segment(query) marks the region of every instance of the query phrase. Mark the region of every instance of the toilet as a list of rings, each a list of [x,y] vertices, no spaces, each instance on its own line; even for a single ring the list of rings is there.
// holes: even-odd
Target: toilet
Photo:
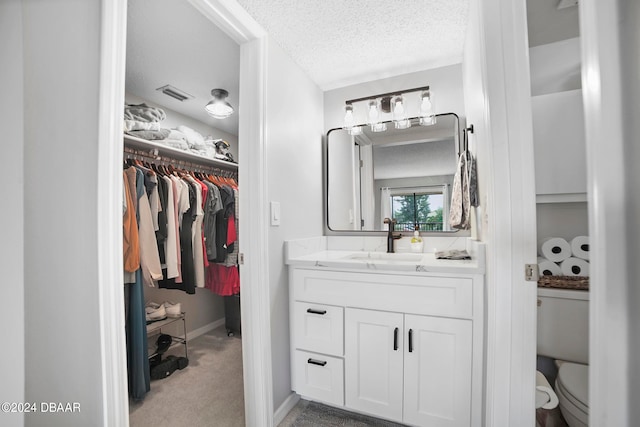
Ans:
[[[555,391],[558,397],[560,410],[569,427],[579,427],[588,426],[588,382],[589,292],[585,291],[544,288],[538,288],[537,343],[537,355],[555,359],[558,372],[555,384]]]

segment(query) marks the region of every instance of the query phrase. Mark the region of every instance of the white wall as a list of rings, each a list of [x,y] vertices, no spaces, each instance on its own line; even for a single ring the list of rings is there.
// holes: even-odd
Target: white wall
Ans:
[[[283,244],[285,240],[319,236],[323,234],[322,219],[322,208],[323,204],[322,181],[322,92],[292,60],[274,42],[269,42],[267,49],[267,104],[266,108],[268,197],[270,201],[278,201],[281,205],[281,226],[271,227],[269,233],[269,283],[271,294],[271,320],[274,409],[278,408],[291,392],[289,342],[288,289],[287,269],[283,257]]]
[[[0,321],[4,326],[4,338],[7,344],[0,354],[0,375],[2,382],[0,389],[0,402],[24,402],[25,398],[24,297],[24,245],[23,241],[24,223],[24,199],[23,186],[24,182],[23,85],[23,62],[22,9],[21,2],[17,0],[0,2],[0,57],[12,59],[5,61],[0,69],[0,81],[5,82],[3,95],[0,99],[0,119],[4,133],[3,138],[3,171],[5,176],[11,180],[0,191],[3,207],[0,224],[0,234],[4,243],[0,246],[0,258],[3,269],[3,284],[0,288],[0,298],[4,303],[4,308],[0,312]],[[0,417],[0,423],[6,426],[18,426],[23,424],[24,416],[20,413],[8,414],[2,413]]]
[[[432,69],[344,87],[324,92],[324,123],[325,133],[330,129],[343,126],[344,120],[344,108],[346,100],[359,98],[393,91],[425,86],[429,86],[432,94],[436,113],[455,113],[462,118],[465,110],[462,79],[462,64],[448,66]],[[354,108],[354,114],[356,118],[356,123],[366,123],[366,116],[363,109]]]
[[[561,237],[570,240],[577,236],[584,235],[588,235],[588,211],[586,202],[576,202],[572,203],[537,203],[537,238],[539,242],[546,237]]]
[[[531,95],[534,96],[557,92],[580,89],[582,87],[581,80],[581,69],[580,38],[572,38],[553,43],[532,47],[530,51]]]
[[[24,60],[24,118],[25,124],[24,185],[25,317],[25,400],[31,402],[79,402],[82,412],[67,414],[27,414],[25,418],[28,426],[77,426],[100,425],[102,421],[102,369],[99,321],[98,263],[97,184],[98,132],[101,2],[97,0],[59,0],[46,2],[23,0]]]
[[[640,181],[640,169],[637,165],[640,160],[640,145],[637,138],[640,133],[639,108],[640,90],[640,83],[638,79],[640,72],[640,66],[637,60],[637,53],[640,49],[640,3],[634,0],[624,0],[619,2],[621,10],[621,54],[622,64],[623,110],[627,114],[624,123],[626,155],[626,181],[629,188],[636,188],[628,196],[627,217],[629,221],[624,228],[628,229],[627,254],[633,254],[632,261],[628,263],[628,277],[633,279],[627,285],[629,292],[629,310],[627,323],[631,325],[629,365],[630,389],[628,395],[631,403],[630,408],[629,420],[640,420],[640,407],[635,403],[640,391],[640,367],[637,362],[640,356],[640,337],[637,331],[637,326],[640,322],[640,265],[637,261],[637,256],[640,252],[640,194],[637,190],[637,185]]]

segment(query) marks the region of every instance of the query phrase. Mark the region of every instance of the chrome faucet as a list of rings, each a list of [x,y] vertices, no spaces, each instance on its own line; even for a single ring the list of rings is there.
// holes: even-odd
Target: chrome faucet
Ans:
[[[385,218],[384,223],[389,225],[388,229],[387,242],[387,253],[395,253],[394,246],[394,240],[400,239],[403,235],[400,233],[394,235],[393,233],[396,223],[396,219]]]

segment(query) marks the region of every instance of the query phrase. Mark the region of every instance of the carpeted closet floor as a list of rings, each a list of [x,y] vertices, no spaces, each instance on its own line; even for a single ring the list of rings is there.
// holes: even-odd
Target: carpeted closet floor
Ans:
[[[142,403],[130,401],[130,426],[135,427],[187,426],[192,427],[241,427],[245,426],[244,413],[241,336],[228,337],[224,327],[220,327],[208,333],[190,341],[188,345],[189,366],[182,370],[177,370],[166,379],[151,381],[151,389]],[[176,346],[167,353],[182,356],[182,346]]]

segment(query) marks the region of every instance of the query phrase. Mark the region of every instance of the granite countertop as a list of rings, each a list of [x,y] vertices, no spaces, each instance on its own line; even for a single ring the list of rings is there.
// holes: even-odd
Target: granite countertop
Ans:
[[[286,258],[286,264],[299,267],[317,267],[387,271],[450,273],[479,274],[484,274],[484,261],[476,258],[469,260],[456,260],[436,259],[434,253],[419,253],[405,252],[393,253],[337,250],[321,250],[312,253]]]

